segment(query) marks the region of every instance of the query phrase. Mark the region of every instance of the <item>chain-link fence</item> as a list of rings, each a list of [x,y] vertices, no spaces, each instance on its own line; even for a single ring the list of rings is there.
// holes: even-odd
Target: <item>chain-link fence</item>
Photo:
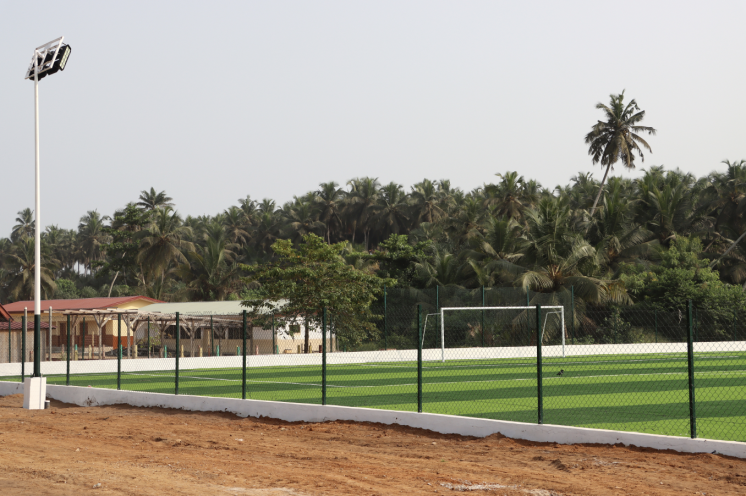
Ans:
[[[125,390],[349,406],[449,414],[493,419],[746,441],[746,313],[685,308],[672,312],[636,307],[598,308],[575,301],[570,291],[566,294],[528,294],[505,288],[456,289],[436,288],[426,290],[390,289],[374,305],[376,331],[357,342],[335,327],[333,309],[308,309],[315,318],[291,324],[268,314],[260,321],[249,322],[246,314],[148,314],[146,306],[138,312],[67,316],[52,327],[53,341],[40,370],[50,384],[99,387]],[[0,380],[18,380],[32,372],[32,342],[17,344],[22,332],[8,341],[12,353],[0,355],[11,361],[0,365]],[[18,361],[25,348],[29,361],[22,372]]]

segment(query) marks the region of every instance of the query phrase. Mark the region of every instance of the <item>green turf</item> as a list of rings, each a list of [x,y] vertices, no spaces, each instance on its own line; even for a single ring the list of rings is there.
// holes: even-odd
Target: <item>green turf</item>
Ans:
[[[689,398],[686,354],[648,354],[644,355],[612,355],[559,358],[545,358],[542,377],[544,396],[544,423],[684,436],[689,436]],[[526,422],[537,422],[537,377],[534,359],[491,359],[423,363],[423,412],[429,412]],[[695,354],[695,373],[698,437],[740,441],[746,441],[746,352],[723,352],[718,354],[701,353]],[[417,363],[398,362],[341,365],[329,365],[327,371],[327,404],[336,405],[417,411]],[[247,368],[247,398],[321,404],[321,366],[299,366]],[[180,370],[180,394],[240,398],[242,393],[241,368]],[[174,372],[123,373],[121,389],[174,394]],[[71,385],[116,388],[116,374],[82,374],[71,376]],[[63,375],[47,377],[48,384],[65,384]],[[566,370],[562,376],[555,375],[561,369]]]

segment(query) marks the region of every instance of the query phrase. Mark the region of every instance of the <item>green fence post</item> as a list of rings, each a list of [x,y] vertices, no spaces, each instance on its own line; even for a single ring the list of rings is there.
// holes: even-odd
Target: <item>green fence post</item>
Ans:
[[[246,374],[247,370],[246,367],[247,355],[246,351],[247,339],[247,315],[246,310],[243,310],[242,315],[242,344],[243,348],[242,359],[242,399],[246,399]]]
[[[418,345],[417,362],[417,394],[418,412],[422,414],[422,305],[418,303],[417,310]]]
[[[383,300],[384,308],[383,325],[384,345],[384,349],[388,349],[387,340],[387,289],[384,284],[383,293]]]
[[[22,318],[22,334],[21,345],[22,349],[21,356],[21,374],[22,382],[25,378],[25,372],[26,352],[27,318],[27,309],[24,309],[24,315]]]
[[[210,356],[212,356],[215,354],[214,339],[213,317],[211,314],[210,319],[210,346],[211,350],[210,352]]]
[[[117,351],[117,390],[121,390],[121,360],[122,356],[121,333],[121,314],[118,314],[117,317],[118,334]]]
[[[733,321],[733,337],[734,341],[737,341],[737,312],[736,308],[734,308]]]
[[[150,316],[148,316],[147,319],[147,328],[146,332],[147,336],[147,350],[148,358],[151,358],[151,348],[150,327]]]
[[[322,311],[322,405],[326,405],[327,393],[327,355],[326,332],[327,310],[325,306]]]
[[[654,312],[654,330],[655,342],[657,345],[658,328],[657,309],[655,309]]]
[[[175,333],[176,339],[175,362],[175,395],[179,395],[179,366],[180,334],[180,327],[179,312],[175,312]]]
[[[275,317],[273,313],[272,318],[272,335],[273,343],[272,347],[273,351],[273,354],[278,354],[278,351],[276,342],[275,321]]]
[[[693,310],[693,317],[692,321],[693,325],[693,340],[697,342],[697,312],[695,307]]]
[[[70,330],[71,324],[71,317],[69,313],[67,316],[67,323],[66,328],[67,338],[66,369],[66,385],[70,386],[70,374],[71,352],[71,328]]]
[[[85,344],[86,332],[87,327],[85,321],[85,316],[83,316],[82,321],[82,333],[81,331],[82,337],[82,345],[81,345],[83,349],[82,352],[82,359],[85,360],[85,352],[86,348]]]
[[[696,420],[695,386],[694,381],[693,345],[694,339],[694,325],[692,301],[688,300],[688,338],[687,343],[688,365],[689,400],[690,420],[690,434],[693,439],[697,437]]]
[[[574,286],[571,286],[571,319],[572,339],[572,343],[574,346],[575,342],[575,316],[574,293]]]
[[[527,315],[527,332],[529,343],[529,347],[530,345],[530,336],[531,332],[530,327],[530,312],[528,309],[526,313]],[[527,307],[530,307],[530,289],[527,288],[526,291]]]
[[[40,367],[41,361],[41,332],[40,328],[41,322],[41,315],[36,313],[36,310],[34,313],[34,362],[33,377],[41,377]]]
[[[538,401],[537,405],[538,411],[538,424],[543,424],[543,391],[542,368],[542,340],[543,338],[541,330],[541,308],[540,304],[536,304],[537,338],[537,385]]]
[[[440,321],[441,315],[440,317],[439,300],[439,287],[440,286],[436,285],[436,325],[435,330],[440,329],[441,324]],[[436,335],[438,334],[437,330],[435,333]],[[445,336],[443,336],[443,339],[445,339]],[[445,346],[445,343],[443,343],[443,346]],[[437,337],[436,339],[436,344],[437,342]],[[424,342],[423,345],[424,347]]]
[[[484,337],[485,331],[485,312],[486,311],[482,310],[481,315],[481,328],[482,332],[480,333],[482,334],[481,339],[481,346],[484,347],[485,343]],[[482,287],[482,307],[485,307],[485,288],[483,284]]]

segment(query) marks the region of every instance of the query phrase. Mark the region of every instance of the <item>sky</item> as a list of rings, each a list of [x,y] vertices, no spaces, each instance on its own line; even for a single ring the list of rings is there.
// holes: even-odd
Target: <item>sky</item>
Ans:
[[[653,150],[633,173],[617,168],[615,174],[638,178],[641,168],[659,164],[700,175],[725,168],[720,161],[746,159],[746,38],[744,1],[630,1],[626,2],[522,1],[229,1],[31,2],[0,0],[0,165],[4,178],[0,192],[0,236],[8,236],[18,210],[34,206],[34,128],[33,83],[22,78],[35,47],[63,35],[73,49],[66,70],[40,82],[41,224],[76,229],[81,216],[92,209],[108,216],[152,187],[168,192],[182,216],[215,215],[244,198],[273,198],[280,204],[332,180],[344,185],[352,178],[368,176],[409,187],[424,178],[445,179],[467,191],[497,179],[494,174],[513,170],[550,188],[567,184],[578,173],[592,172],[599,180],[604,171],[589,158],[583,138],[602,114],[594,105],[623,90],[646,111],[645,123],[659,132],[648,140]]]

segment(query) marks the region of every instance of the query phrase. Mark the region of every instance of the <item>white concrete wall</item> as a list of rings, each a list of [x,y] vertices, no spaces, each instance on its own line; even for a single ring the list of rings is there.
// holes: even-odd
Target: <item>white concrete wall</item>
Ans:
[[[746,443],[701,439],[552,425],[543,425],[435,414],[335,406],[327,406],[281,402],[188,396],[183,396],[89,388],[47,385],[47,398],[81,406],[98,406],[125,404],[141,407],[175,408],[190,411],[230,412],[242,417],[267,417],[290,421],[320,422],[338,420],[395,424],[431,430],[439,433],[483,437],[498,433],[511,438],[540,442],[554,442],[562,444],[585,443],[612,444],[621,443],[626,445],[694,453],[717,453],[746,459]],[[21,383],[0,382],[0,396],[22,393],[24,387]]]
[[[640,344],[601,345],[568,345],[565,350],[567,358],[597,355],[668,353],[686,353],[686,343]],[[382,351],[328,353],[327,358],[328,365],[392,362],[416,362],[417,350],[389,350]],[[510,358],[531,358],[536,356],[536,346],[525,347],[463,348],[445,349],[445,360],[455,360]],[[317,353],[307,354],[247,355],[247,367],[297,366],[302,365],[321,365],[322,355]],[[180,358],[180,370],[241,367],[242,356],[223,356],[219,357],[208,357]],[[129,359],[125,357],[122,361],[122,372],[162,371],[175,370],[175,358]],[[117,359],[71,361],[71,374],[100,373],[112,373],[117,371]],[[706,342],[694,344],[694,352],[707,352],[746,351],[746,341],[732,342]],[[66,362],[41,362],[42,375],[66,374]],[[20,375],[21,363],[0,364],[0,377]],[[546,346],[542,348],[544,358],[562,357],[561,346]],[[423,353],[423,360],[436,361],[441,359],[441,349],[425,349]],[[30,374],[33,369],[33,362],[26,363],[26,373]]]

